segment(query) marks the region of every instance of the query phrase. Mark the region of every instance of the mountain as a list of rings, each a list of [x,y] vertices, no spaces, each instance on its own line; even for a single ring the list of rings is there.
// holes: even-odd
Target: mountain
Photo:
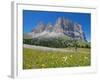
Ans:
[[[82,25],[79,24],[70,20],[66,19],[63,17],[59,17],[55,22],[55,23],[53,26],[52,23],[48,23],[46,26],[43,22],[38,23],[36,28],[31,31],[30,33],[26,33],[24,34],[24,38],[27,38],[29,36],[30,37],[31,35],[31,38],[46,38],[59,37],[64,36],[65,37],[66,36],[73,39],[79,40],[86,41],[86,38],[84,32],[82,28]],[[28,36],[25,36],[26,35]]]

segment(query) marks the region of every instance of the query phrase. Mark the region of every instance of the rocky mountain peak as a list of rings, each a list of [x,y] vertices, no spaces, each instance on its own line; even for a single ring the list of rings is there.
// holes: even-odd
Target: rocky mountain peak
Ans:
[[[52,32],[53,28],[52,24],[50,22],[49,24],[48,22],[47,27],[45,27],[45,30],[49,32]]]
[[[44,34],[44,31],[46,36],[46,33],[50,32],[49,33],[49,34],[53,32],[53,33],[57,35],[58,34],[60,33],[61,34],[65,35],[74,39],[81,40],[87,41],[86,40],[86,38],[84,32],[82,28],[82,25],[79,24],[70,20],[66,19],[63,17],[59,17],[55,22],[55,24],[53,25],[50,23],[49,22],[46,26],[43,22],[40,22],[37,26],[37,28],[32,30],[34,33],[42,34]],[[38,34],[34,34],[36,35]]]

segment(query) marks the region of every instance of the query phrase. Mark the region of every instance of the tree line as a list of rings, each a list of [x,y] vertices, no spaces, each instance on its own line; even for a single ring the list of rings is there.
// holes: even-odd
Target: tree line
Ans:
[[[74,39],[60,38],[34,38],[32,39],[23,39],[23,43],[26,44],[39,46],[43,46],[55,48],[65,48],[70,47],[83,48],[90,48],[90,42],[83,41]]]

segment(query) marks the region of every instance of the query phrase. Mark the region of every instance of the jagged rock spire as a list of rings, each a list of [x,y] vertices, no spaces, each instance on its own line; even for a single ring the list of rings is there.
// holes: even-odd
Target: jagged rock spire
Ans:
[[[45,36],[48,31],[50,35],[50,32],[52,32],[56,34],[60,33],[64,35],[68,36],[74,39],[81,40],[87,41],[86,40],[86,38],[84,32],[82,28],[82,25],[79,24],[68,19],[66,19],[63,17],[59,17],[55,22],[55,24],[53,25],[50,23],[49,22],[46,26],[43,22],[39,22],[39,25],[38,23],[37,28],[32,30],[35,34],[36,33],[40,34],[38,33],[43,34],[41,33],[45,34],[43,33],[45,30],[45,33],[46,31]]]

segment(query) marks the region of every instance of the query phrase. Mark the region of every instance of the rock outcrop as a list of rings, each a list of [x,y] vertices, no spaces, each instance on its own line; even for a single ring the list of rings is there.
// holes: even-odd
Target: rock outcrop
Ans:
[[[49,34],[51,38],[52,37],[55,35],[56,36],[61,36],[62,35],[67,36],[74,39],[86,41],[86,38],[84,32],[82,28],[82,25],[79,24],[70,20],[66,19],[62,17],[59,17],[55,22],[55,24],[53,25],[50,23],[49,23],[46,25],[43,23],[42,22],[38,24],[37,25],[36,29],[33,29],[31,33],[32,37],[32,38],[37,37],[41,37],[45,36],[49,37]]]

